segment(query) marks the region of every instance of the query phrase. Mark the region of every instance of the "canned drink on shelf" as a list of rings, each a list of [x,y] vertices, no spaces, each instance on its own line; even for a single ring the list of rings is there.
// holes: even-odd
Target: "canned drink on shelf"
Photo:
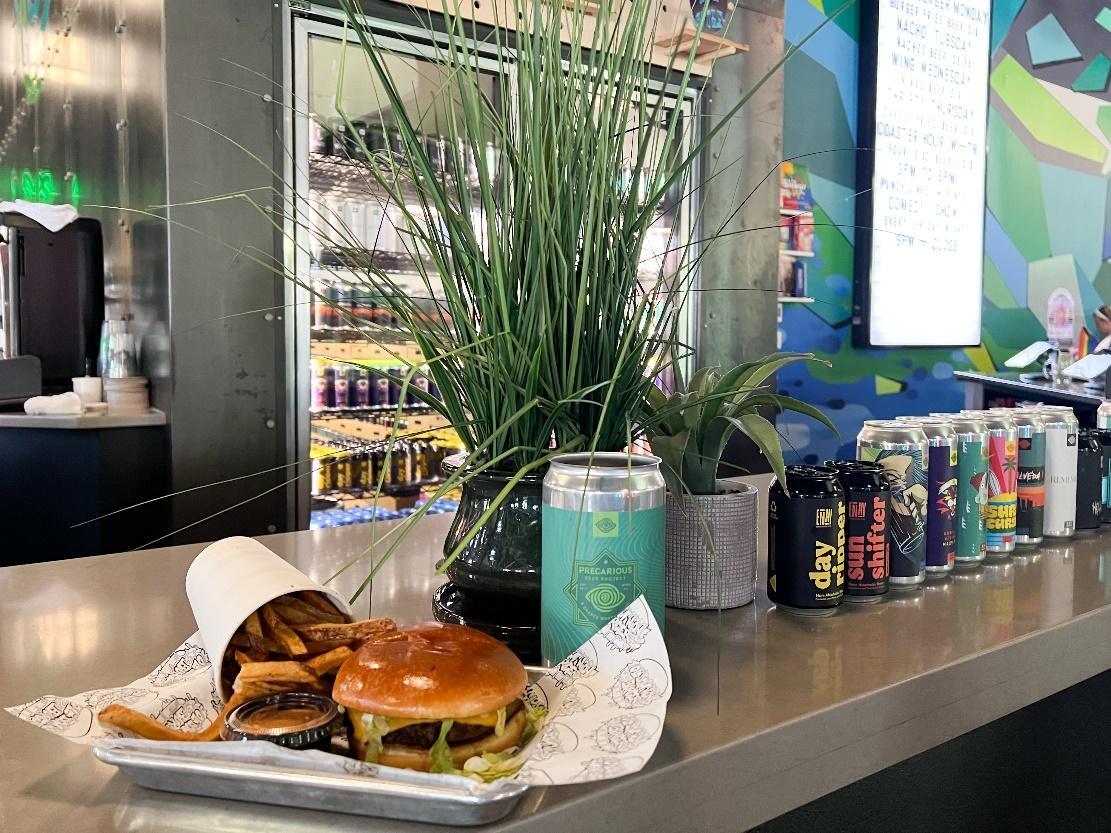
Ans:
[[[1102,496],[1103,452],[1098,429],[1090,428],[1079,428],[1077,439],[1077,460],[1076,511],[1075,526],[1077,530],[1090,530],[1098,528],[1101,522],[1102,510]]]
[[[978,419],[960,414],[950,415],[950,423],[956,433],[958,454],[957,478],[956,539],[955,567],[974,567],[983,562],[986,556],[986,534],[985,519],[987,506],[988,448],[987,427]]]
[[[1009,414],[997,411],[983,411],[980,416],[988,431],[989,460],[987,513],[985,521],[988,557],[1003,557],[1014,550],[1016,544],[1018,467],[1017,448],[1017,428]]]
[[[349,390],[349,377],[346,371],[341,367],[333,367],[334,381],[334,395],[335,407],[342,408],[348,406]]]
[[[1111,400],[1104,400],[1097,409],[1097,428],[1105,430],[1111,430]]]
[[[1101,429],[1099,433],[1102,450],[1102,497],[1103,507],[1101,513],[1101,523],[1106,524],[1111,523],[1111,430]]]
[[[890,509],[890,492],[883,467],[879,464],[856,461],[825,461],[824,466],[835,470],[845,494],[846,512],[846,559],[845,600],[857,603],[875,603],[881,601],[889,588],[888,528]]]
[[[348,397],[349,404],[355,407],[363,407],[369,405],[369,383],[368,372],[362,368],[349,368]]]
[[[1077,435],[1079,424],[1071,408],[1063,406],[1042,406],[1037,409],[1044,417],[1046,435],[1045,479],[1046,485],[1043,537],[1056,538],[1067,538],[1074,535],[1076,516],[1077,456]]]
[[[926,515],[928,500],[928,478],[929,444],[921,426],[914,422],[889,420],[866,420],[857,439],[857,458],[864,461],[880,463],[884,468],[891,494],[891,512],[889,524],[890,582],[892,589],[912,589],[926,580]]]
[[[921,427],[929,442],[928,461],[928,500],[926,518],[926,573],[942,575],[951,572],[955,566],[956,543],[957,466],[958,452],[956,434],[947,417],[911,417],[897,417],[900,422],[917,422]]]
[[[1045,498],[1045,422],[1040,413],[1035,409],[1017,408],[1012,411],[1012,419],[1016,425],[1018,449],[1018,472],[1016,526],[1016,543],[1020,545],[1036,545],[1043,541]]]
[[[769,498],[768,559],[767,593],[771,601],[788,612],[812,616],[831,615],[843,600],[845,584],[846,507],[844,491],[834,468],[812,466],[787,466],[785,470],[786,491],[778,481],[772,485]]]

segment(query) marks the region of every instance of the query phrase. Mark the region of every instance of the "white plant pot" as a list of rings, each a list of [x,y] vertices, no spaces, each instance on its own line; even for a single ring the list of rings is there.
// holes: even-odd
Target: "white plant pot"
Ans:
[[[757,513],[758,495],[756,487],[719,480],[720,495],[667,495],[666,568],[666,605],[688,609],[725,609],[743,606],[754,600],[757,568]]]

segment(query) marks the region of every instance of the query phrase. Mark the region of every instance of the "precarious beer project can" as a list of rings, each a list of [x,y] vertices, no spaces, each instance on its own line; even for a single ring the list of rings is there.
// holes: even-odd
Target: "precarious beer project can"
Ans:
[[[985,520],[987,551],[989,557],[996,556],[1003,557],[1014,550],[1016,543],[1018,466],[1017,451],[1017,429],[1009,414],[998,411],[984,411],[979,414],[988,430],[989,464],[988,478],[988,500]]]
[[[617,614],[643,594],[662,631],[664,622],[665,584],[665,486],[657,457],[616,453],[563,454],[554,458],[543,481],[542,516],[541,648],[543,660],[557,664],[594,635]]]
[[[879,464],[856,461],[826,461],[825,466],[834,469],[845,492],[846,512],[846,569],[845,600],[858,603],[876,603],[888,592],[889,579],[888,528],[890,508],[890,492],[883,467]]]
[[[926,513],[928,501],[928,441],[920,425],[910,421],[866,420],[857,439],[857,458],[863,461],[880,463],[884,468],[891,494],[891,511],[889,522],[890,583],[893,589],[909,589],[924,582],[926,573]]]
[[[955,518],[956,508],[958,450],[956,436],[948,418],[932,416],[928,417],[898,417],[901,422],[917,422],[922,428],[929,442],[928,461],[928,500],[926,518],[926,573],[944,574],[952,571],[955,562],[956,540]]]
[[[788,466],[786,470],[786,491],[778,480],[771,488],[769,499],[768,562],[767,590],[770,601],[790,612],[816,616],[832,614],[843,598],[845,585],[846,506],[845,495],[836,471],[828,467]]]
[[[1076,530],[1090,530],[1098,528],[1101,522],[1102,503],[1103,452],[1098,429],[1090,428],[1080,428],[1078,432],[1077,451],[1076,512]]]
[[[949,415],[950,423],[956,434],[958,456],[957,475],[956,540],[955,562],[957,567],[973,567],[983,561],[986,555],[985,515],[987,502],[988,438],[986,426],[979,419],[965,415]]]
[[[1017,508],[1016,519],[1016,543],[1022,545],[1033,545],[1041,543],[1043,539],[1045,495],[1045,429],[1043,417],[1034,409],[1019,408],[1014,410],[1011,415],[1017,429],[1018,457]]]
[[[1041,406],[1038,411],[1044,416],[1046,433],[1044,537],[1067,538],[1074,534],[1076,515],[1077,435],[1079,424],[1071,409],[1065,406]]]

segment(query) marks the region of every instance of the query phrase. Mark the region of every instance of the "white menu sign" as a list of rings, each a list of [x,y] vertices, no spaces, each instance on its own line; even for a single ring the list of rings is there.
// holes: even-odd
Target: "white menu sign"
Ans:
[[[869,280],[869,341],[876,346],[974,345],[980,343],[983,266],[983,230],[991,0],[878,0],[874,156],[871,264]]]

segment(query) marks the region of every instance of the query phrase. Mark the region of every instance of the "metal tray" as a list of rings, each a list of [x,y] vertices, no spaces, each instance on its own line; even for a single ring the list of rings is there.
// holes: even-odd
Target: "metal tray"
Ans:
[[[530,785],[519,781],[505,780],[486,785],[453,776],[437,776],[386,767],[349,763],[369,774],[315,770],[303,762],[298,766],[297,755],[313,755],[282,750],[260,741],[235,745],[241,749],[260,743],[282,759],[263,763],[223,759],[206,744],[182,744],[122,739],[94,748],[97,759],[117,767],[139,786],[171,792],[318,810],[324,809],[358,815],[463,826],[487,824],[506,816],[517,804]]]

